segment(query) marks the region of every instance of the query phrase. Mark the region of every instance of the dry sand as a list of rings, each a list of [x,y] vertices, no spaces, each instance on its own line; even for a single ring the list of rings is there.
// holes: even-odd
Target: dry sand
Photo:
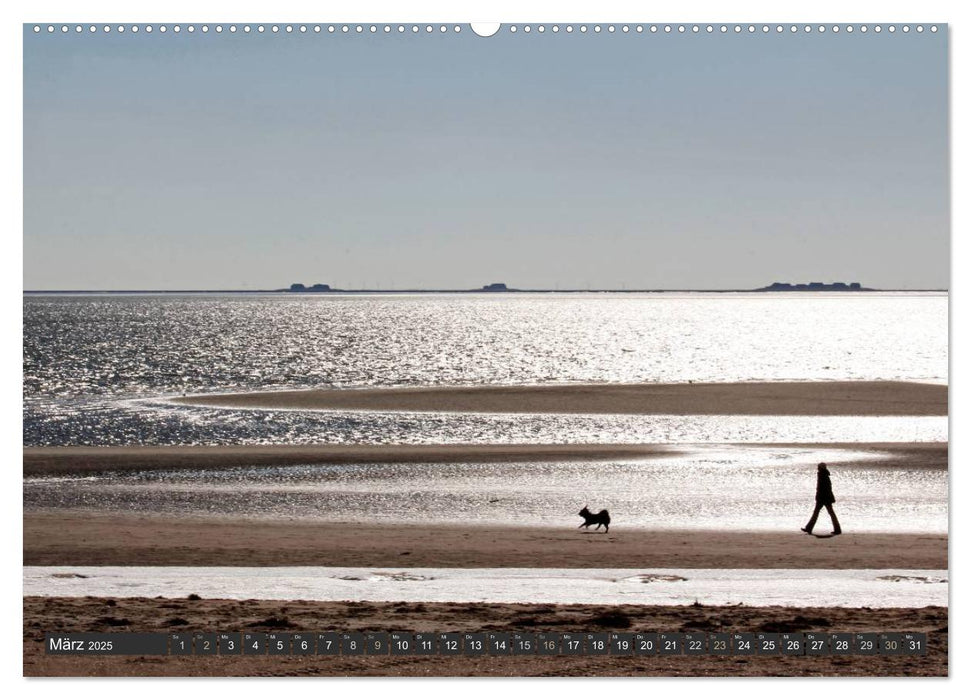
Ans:
[[[290,566],[449,567],[656,568],[869,568],[948,569],[947,534],[848,533],[831,539],[811,538],[795,529],[791,532],[688,531],[612,528],[609,534],[572,528],[458,525],[372,524],[278,520],[249,520],[220,517],[176,517],[127,515],[68,510],[24,513],[24,565]]]
[[[948,415],[948,389],[946,385],[882,381],[840,381],[836,382],[781,382],[649,384],[584,384],[524,386],[490,386],[281,391],[203,395],[175,398],[178,403],[235,408],[318,409],[429,412],[640,414],[719,415]]]
[[[361,676],[537,676],[947,676],[948,612],[946,608],[897,609],[674,606],[634,606],[332,602],[157,599],[54,598],[24,597],[23,673],[27,676]],[[702,656],[607,657],[390,657],[247,656],[227,657],[78,657],[48,656],[42,651],[45,631],[121,632],[299,632],[352,631],[445,632],[643,632],[813,632],[927,632],[929,653],[922,656],[734,657]]]

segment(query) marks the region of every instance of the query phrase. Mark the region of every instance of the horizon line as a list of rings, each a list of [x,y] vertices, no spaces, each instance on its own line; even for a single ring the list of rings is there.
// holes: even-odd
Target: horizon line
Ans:
[[[811,289],[769,290],[762,288],[587,288],[510,288],[499,290],[492,290],[480,288],[359,288],[355,289],[333,288],[326,290],[293,290],[280,288],[266,289],[241,289],[237,288],[215,289],[23,289],[22,294],[84,294],[159,293],[193,293],[197,294],[210,293],[286,294],[303,295],[319,295],[353,293],[426,293],[432,294],[453,293],[481,293],[495,295],[515,293],[636,293],[695,292],[725,293],[750,292],[785,294],[818,293],[838,293],[857,294],[861,292],[949,292],[949,287],[931,288],[866,288],[858,290],[846,289]]]

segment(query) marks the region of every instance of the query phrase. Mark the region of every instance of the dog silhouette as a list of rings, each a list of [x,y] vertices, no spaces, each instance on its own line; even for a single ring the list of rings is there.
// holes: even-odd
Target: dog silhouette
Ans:
[[[585,520],[578,528],[589,528],[589,526],[596,523],[597,527],[595,529],[599,530],[602,524],[605,528],[605,532],[609,532],[609,525],[611,521],[608,511],[605,509],[595,514],[590,511],[586,505],[578,514]]]

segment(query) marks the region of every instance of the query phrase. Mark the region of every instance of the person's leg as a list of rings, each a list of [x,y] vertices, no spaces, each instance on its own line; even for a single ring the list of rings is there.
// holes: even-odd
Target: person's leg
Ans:
[[[807,533],[811,534],[814,527],[817,521],[819,515],[822,508],[822,504],[817,503],[810,519],[806,526],[802,529]]]
[[[841,527],[838,520],[834,510],[831,504],[827,504],[826,507],[828,513],[831,518],[833,526],[833,534],[841,534]]]

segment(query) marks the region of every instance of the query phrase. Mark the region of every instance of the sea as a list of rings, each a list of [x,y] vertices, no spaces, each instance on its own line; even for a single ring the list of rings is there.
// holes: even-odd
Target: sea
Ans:
[[[946,416],[729,416],[401,413],[212,408],[175,404],[171,398],[191,394],[289,389],[611,382],[681,382],[899,380],[946,384],[948,373],[948,297],[940,293],[820,293],[184,294],[24,294],[23,442],[25,446],[122,445],[540,443],[665,443],[679,448],[669,454],[594,463],[415,464],[313,465],[86,475],[82,477],[29,477],[24,484],[24,508],[85,508],[108,511],[284,518],[553,524],[574,523],[580,506],[609,507],[619,526],[790,530],[812,503],[816,461],[831,462],[840,515],[856,531],[947,532],[947,469],[920,469],[886,462],[893,454],[818,443],[947,442]],[[840,461],[859,465],[841,472]]]
[[[937,293],[634,293],[505,294],[121,294],[24,296],[23,445],[303,444],[308,443],[488,443],[946,441],[947,418],[684,416],[592,416],[232,410],[175,405],[168,399],[185,394],[291,389],[465,385],[519,385],[600,382],[715,382],[811,380],[899,380],[946,383],[948,370],[948,297]]]

